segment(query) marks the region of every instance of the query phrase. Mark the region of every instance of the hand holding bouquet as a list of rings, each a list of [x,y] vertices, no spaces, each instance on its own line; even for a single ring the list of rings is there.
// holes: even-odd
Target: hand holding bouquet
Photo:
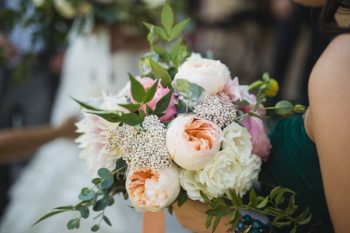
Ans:
[[[277,82],[264,73],[262,79],[249,86],[240,85],[237,77],[233,79],[227,67],[219,61],[205,58],[190,52],[183,40],[179,37],[189,20],[174,23],[174,14],[169,4],[164,4],[160,26],[144,23],[149,30],[148,38],[152,51],[141,59],[141,74],[135,77],[130,74],[130,84],[117,96],[105,96],[95,105],[79,102],[82,107],[85,117],[78,125],[78,132],[83,133],[78,140],[82,149],[81,157],[86,160],[95,177],[92,181],[94,188],[83,188],[79,197],[80,203],[73,206],[58,207],[38,221],[53,215],[67,211],[79,211],[79,216],[68,223],[68,229],[79,228],[81,218],[88,218],[91,209],[100,213],[100,217],[108,224],[112,223],[104,214],[104,209],[114,203],[114,194],[122,194],[131,201],[132,206],[138,211],[158,211],[168,207],[170,212],[173,204],[180,206],[188,199],[202,202],[208,205],[206,227],[211,227],[214,232],[223,216],[230,215],[233,229],[241,218],[241,211],[247,210],[271,217],[271,225],[276,227],[291,226],[292,232],[300,225],[306,224],[310,218],[308,210],[300,211],[295,204],[295,194],[290,190],[279,187],[274,188],[266,197],[257,195],[253,187],[257,184],[262,162],[267,160],[271,147],[261,119],[265,117],[267,110],[275,109],[280,115],[303,111],[302,106],[294,106],[286,101],[281,101],[274,107],[267,108],[263,106],[266,98],[276,95],[278,88]],[[94,225],[91,230],[97,231],[100,225]]]

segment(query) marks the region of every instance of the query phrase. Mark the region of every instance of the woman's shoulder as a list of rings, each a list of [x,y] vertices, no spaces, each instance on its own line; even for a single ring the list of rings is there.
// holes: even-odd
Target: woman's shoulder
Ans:
[[[334,38],[319,59],[314,68],[311,74],[310,79],[309,87],[310,97],[310,101],[312,101],[312,98],[321,94],[325,91],[335,91],[341,87],[349,89],[349,94],[350,92],[350,34],[343,34]]]

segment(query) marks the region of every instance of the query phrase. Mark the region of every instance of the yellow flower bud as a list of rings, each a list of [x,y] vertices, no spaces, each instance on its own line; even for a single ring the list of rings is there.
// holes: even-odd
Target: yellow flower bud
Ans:
[[[267,87],[264,91],[265,95],[269,97],[272,97],[276,96],[279,90],[279,86],[278,82],[274,79],[270,79],[266,85],[267,85]]]

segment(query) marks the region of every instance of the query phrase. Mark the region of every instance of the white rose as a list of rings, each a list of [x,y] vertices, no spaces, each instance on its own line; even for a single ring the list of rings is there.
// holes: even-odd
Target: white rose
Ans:
[[[143,0],[143,2],[149,7],[147,8],[151,8],[151,9],[159,7],[163,5],[166,1],[167,0]]]
[[[242,156],[231,150],[223,150],[216,154],[215,158],[203,170],[199,172],[199,181],[207,187],[207,191],[211,195],[215,197],[223,195],[227,191],[230,189],[236,190],[234,191],[242,197],[248,191],[252,188],[253,182],[257,180],[261,165],[261,161],[259,157],[255,155],[246,156]]]
[[[192,52],[190,56],[185,60],[188,61],[193,61],[202,59],[202,57],[200,53],[198,53]]]
[[[226,83],[230,78],[230,73],[227,67],[219,61],[209,59],[202,58],[198,59],[189,60],[183,63],[179,68],[178,72],[175,76],[174,82],[178,79],[184,79],[190,82],[198,85],[205,89],[206,93],[209,95],[215,95],[223,90]]]
[[[183,115],[174,119],[169,126],[166,136],[166,143],[168,151],[173,161],[183,168],[190,170],[199,170],[206,166],[220,149],[222,138],[222,130],[214,123],[210,121],[202,119],[193,115]]]
[[[251,137],[247,129],[243,127],[237,123],[233,122],[225,128],[224,128],[223,132],[224,136],[223,144],[223,149],[227,149],[235,151],[235,152],[241,156],[247,156],[251,154],[252,152],[252,144]]]
[[[168,206],[174,202],[178,196],[180,191],[179,174],[178,168],[176,166],[172,166],[172,167],[157,171],[153,169],[149,168],[140,169],[129,171],[126,183],[126,187],[130,200],[132,204],[137,210],[142,211],[151,211],[153,212],[158,211]]]
[[[191,171],[183,169],[180,173],[180,183],[182,188],[186,191],[187,195],[191,200],[195,200],[199,201],[204,202],[204,200],[201,195],[200,193],[201,191],[210,199],[214,198],[207,191],[207,187],[199,181],[198,172],[199,171]]]

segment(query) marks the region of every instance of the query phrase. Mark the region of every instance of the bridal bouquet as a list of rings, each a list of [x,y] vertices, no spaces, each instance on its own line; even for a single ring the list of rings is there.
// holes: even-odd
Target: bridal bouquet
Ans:
[[[208,203],[207,227],[212,226],[214,231],[223,216],[230,215],[233,231],[240,232],[236,225],[241,219],[241,211],[247,210],[271,217],[271,225],[276,227],[291,226],[291,232],[295,232],[297,227],[306,223],[310,220],[309,210],[300,211],[295,203],[295,194],[290,190],[276,186],[268,195],[260,196],[253,189],[258,180],[262,162],[267,160],[271,147],[261,119],[266,117],[266,111],[273,109],[282,115],[303,111],[303,106],[293,106],[290,102],[282,101],[273,107],[267,108],[262,105],[268,97],[275,96],[278,90],[278,83],[265,73],[261,79],[248,86],[239,84],[238,78],[232,78],[228,68],[218,60],[203,58],[198,54],[191,53],[180,35],[189,20],[174,23],[174,14],[169,4],[165,4],[162,13],[160,26],[144,23],[149,30],[148,38],[152,50],[140,60],[141,71],[139,76],[130,75],[130,82],[118,96],[105,96],[91,104],[78,101],[83,110],[84,119],[77,124],[78,131],[82,134],[77,140],[83,150],[80,156],[86,161],[94,176],[92,188],[83,188],[79,196],[80,203],[73,206],[58,207],[38,221],[66,211],[78,211],[78,216],[68,222],[68,229],[79,228],[81,218],[88,218],[91,210],[100,213],[94,218],[100,218],[110,225],[111,221],[104,215],[104,209],[114,203],[113,195],[122,194],[138,211],[159,211],[176,203],[180,206],[188,199]],[[96,232],[99,228],[99,224],[92,226],[91,230]],[[242,232],[247,229],[241,226]]]

